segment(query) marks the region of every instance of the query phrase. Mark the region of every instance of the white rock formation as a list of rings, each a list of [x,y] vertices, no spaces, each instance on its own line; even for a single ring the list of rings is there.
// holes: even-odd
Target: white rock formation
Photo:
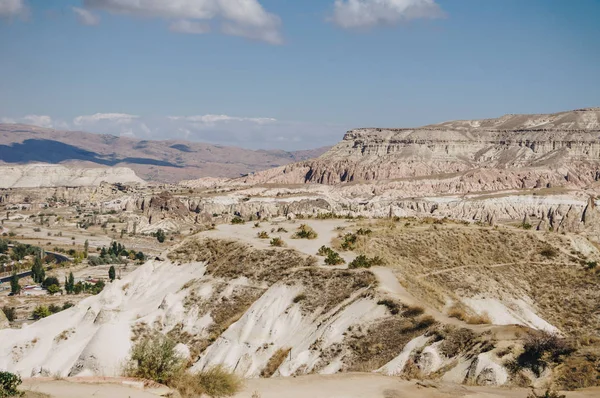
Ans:
[[[73,168],[60,165],[42,164],[33,164],[21,166],[0,166],[0,174],[2,177],[0,180],[0,188],[27,188],[58,187],[62,186],[69,187],[99,186],[102,182],[115,183],[130,183],[144,184],[145,182],[136,175],[134,171],[128,168],[121,167],[103,168]]]

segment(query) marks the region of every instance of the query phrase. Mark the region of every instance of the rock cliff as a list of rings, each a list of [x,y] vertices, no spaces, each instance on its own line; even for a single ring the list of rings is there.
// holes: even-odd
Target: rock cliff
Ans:
[[[474,170],[503,171],[506,179],[515,179],[519,173],[530,173],[543,174],[542,178],[533,180],[535,184],[587,184],[598,179],[598,165],[600,161],[600,108],[590,108],[547,115],[508,115],[495,119],[468,121],[455,121],[411,129],[362,128],[347,132],[342,141],[318,159],[301,162],[255,174],[244,179],[245,183],[285,183],[289,184],[310,183],[332,184],[352,182],[414,178],[428,176],[446,175],[455,173],[462,174]]]

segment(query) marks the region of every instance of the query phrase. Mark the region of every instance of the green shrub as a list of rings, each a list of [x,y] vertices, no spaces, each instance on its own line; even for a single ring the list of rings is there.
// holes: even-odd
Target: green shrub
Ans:
[[[362,268],[369,268],[373,266],[379,266],[383,265],[383,261],[380,257],[376,256],[372,258],[368,258],[367,256],[363,255],[359,255],[347,266],[351,269]]]
[[[48,307],[41,305],[35,308],[33,312],[33,318],[36,320],[41,319],[47,317],[51,315],[51,313]]]
[[[323,256],[325,257],[329,255],[329,253],[333,252],[333,250],[332,249],[328,247],[323,245],[318,249],[317,254],[319,256]]]
[[[301,224],[297,231],[293,236],[294,239],[316,239],[318,236],[316,232],[309,226],[305,224]]]
[[[266,231],[262,231],[257,234],[257,235],[259,239],[269,239],[269,236],[267,232]]]
[[[335,265],[344,264],[345,260],[336,252],[332,250],[333,251],[329,252],[324,262],[328,265]]]
[[[240,217],[236,216],[231,220],[231,224],[245,224],[245,221]]]
[[[343,240],[341,244],[341,248],[344,250],[353,250],[356,248],[357,236],[356,234],[348,233],[343,236]]]
[[[125,368],[125,374],[126,376],[152,380],[159,383],[169,385],[174,383],[184,369],[185,363],[184,359],[175,351],[176,342],[165,336],[159,333],[145,337],[132,347],[130,359]]]
[[[351,269],[362,268],[370,268],[371,264],[368,260],[368,258],[364,255],[359,255],[351,262],[350,263],[348,267]]]
[[[373,232],[372,231],[371,229],[365,229],[361,228],[355,233],[358,235],[367,236],[365,235],[369,235]]]
[[[0,398],[21,396],[22,394],[17,388],[22,382],[20,376],[7,372],[0,372]]]

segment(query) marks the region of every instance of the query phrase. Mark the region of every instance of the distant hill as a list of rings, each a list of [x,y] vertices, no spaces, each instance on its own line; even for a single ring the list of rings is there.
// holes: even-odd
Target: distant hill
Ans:
[[[177,140],[153,141],[74,131],[63,131],[21,124],[0,124],[0,164],[17,164],[44,163],[70,165],[79,167],[114,166],[122,166],[131,168],[142,178],[148,181],[169,182],[206,177],[238,177],[249,173],[317,157],[326,152],[329,148],[289,152],[281,150],[252,150],[240,148]]]

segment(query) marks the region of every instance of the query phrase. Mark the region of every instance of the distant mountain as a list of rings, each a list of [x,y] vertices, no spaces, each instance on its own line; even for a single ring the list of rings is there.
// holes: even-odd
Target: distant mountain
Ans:
[[[0,124],[0,164],[18,164],[41,163],[72,165],[79,167],[114,166],[123,166],[131,168],[142,178],[148,181],[168,182],[205,177],[238,177],[249,173],[317,157],[327,151],[329,147],[292,152],[280,150],[255,150],[177,140],[156,141],[135,139],[102,134],[95,134],[78,131],[63,131],[21,124]]]

